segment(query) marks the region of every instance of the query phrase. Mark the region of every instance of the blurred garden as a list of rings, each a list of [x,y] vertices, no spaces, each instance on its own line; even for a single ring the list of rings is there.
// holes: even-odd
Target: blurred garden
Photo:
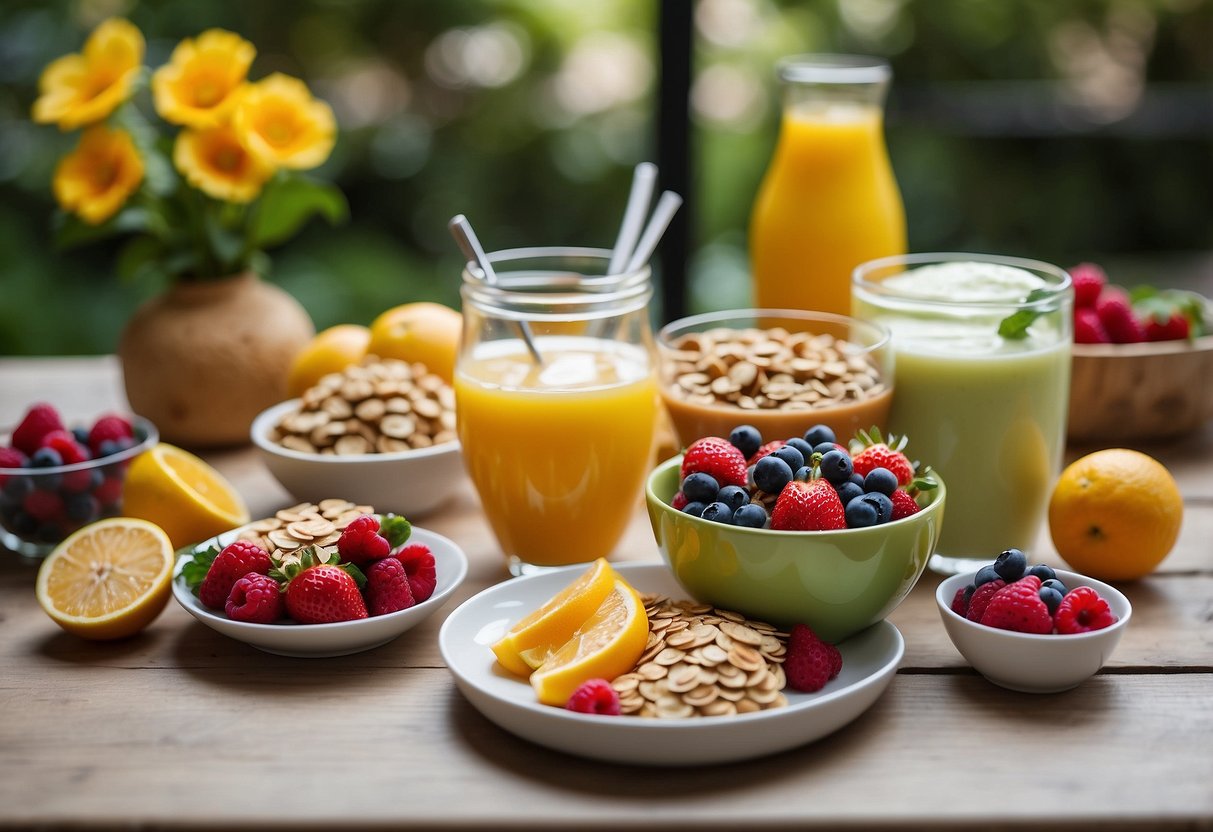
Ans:
[[[267,253],[266,276],[302,301],[319,330],[340,322],[367,323],[387,307],[417,299],[457,305],[461,259],[445,225],[457,212],[469,216],[487,249],[562,244],[611,246],[636,162],[656,158],[660,4],[652,0],[296,0],[7,0],[0,8],[0,356],[112,353],[123,325],[140,302],[162,290],[167,277],[118,237],[80,246],[63,246],[50,184],[56,165],[78,138],[30,119],[42,68],[59,56],[78,51],[93,27],[113,15],[128,18],[146,37],[146,66],[160,67],[180,40],[216,26],[237,32],[258,47],[250,78],[281,72],[303,79],[336,114],[340,132],[334,150],[314,176],[336,184],[348,202],[348,216],[333,223],[314,217],[297,237]],[[782,56],[814,50],[886,56],[895,71],[887,112],[888,147],[906,206],[910,251],[980,251],[1038,258],[1064,265],[1098,260],[1116,283],[1172,285],[1213,292],[1213,0],[697,0],[693,5],[693,72],[687,107],[692,126],[687,309],[704,310],[748,305],[746,230],[751,204],[775,142],[780,103],[773,65]],[[145,76],[135,98],[151,99]]]

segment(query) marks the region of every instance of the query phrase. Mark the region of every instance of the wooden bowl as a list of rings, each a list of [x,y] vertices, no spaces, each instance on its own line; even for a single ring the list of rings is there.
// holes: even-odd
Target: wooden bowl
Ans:
[[[1073,351],[1068,430],[1070,442],[1100,443],[1147,442],[1177,436],[1194,430],[1213,417],[1213,334],[1193,340],[1118,345],[1108,344],[1074,344]]]

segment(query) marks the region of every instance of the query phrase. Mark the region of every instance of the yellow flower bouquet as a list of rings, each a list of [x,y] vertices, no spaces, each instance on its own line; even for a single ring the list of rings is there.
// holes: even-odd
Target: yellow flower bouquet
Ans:
[[[65,131],[83,128],[76,147],[60,161],[53,176],[53,193],[62,210],[56,219],[59,242],[67,246],[117,234],[136,234],[119,258],[120,269],[131,277],[149,269],[171,279],[202,280],[229,276],[250,269],[265,272],[264,250],[289,238],[315,215],[336,223],[347,215],[347,202],[335,186],[300,173],[321,165],[331,154],[338,128],[330,106],[312,95],[305,82],[277,72],[254,82],[248,76],[257,51],[252,43],[231,32],[215,28],[177,44],[168,63],[149,73],[143,65],[145,43],[141,31],[128,21],[116,18],[101,23],[89,36],[81,52],[56,59],[42,73],[32,118]],[[150,121],[136,104],[150,76],[150,101],[161,122]]]

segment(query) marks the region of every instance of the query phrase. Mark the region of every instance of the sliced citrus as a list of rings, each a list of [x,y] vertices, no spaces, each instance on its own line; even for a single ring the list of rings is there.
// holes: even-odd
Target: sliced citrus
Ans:
[[[249,513],[241,496],[219,472],[198,457],[172,445],[161,443],[136,458],[129,468],[123,493],[123,514],[147,520],[159,526],[165,531],[176,548],[199,541],[249,522]]]
[[[542,704],[563,706],[579,686],[590,679],[599,678],[610,680],[631,670],[646,647],[649,630],[648,620],[642,600],[624,580],[616,579],[612,590],[582,627],[539,668],[531,675],[530,680]]]
[[[548,655],[564,645],[597,609],[611,591],[618,576],[605,559],[599,558],[572,583],[546,602],[539,608],[522,619],[499,641],[491,647],[501,665],[516,675],[527,676],[544,662]]]
[[[41,607],[64,630],[89,639],[106,640],[130,636],[144,628],[162,612],[169,596],[174,554],[169,538],[158,526],[143,520],[119,517],[102,520],[79,529],[59,544],[41,565],[36,582],[36,594]]]
[[[293,359],[287,378],[287,392],[290,397],[297,397],[314,385],[325,375],[341,371],[347,367],[362,360],[366,353],[371,337],[370,330],[366,327],[350,324],[341,324],[329,328],[316,335]]]

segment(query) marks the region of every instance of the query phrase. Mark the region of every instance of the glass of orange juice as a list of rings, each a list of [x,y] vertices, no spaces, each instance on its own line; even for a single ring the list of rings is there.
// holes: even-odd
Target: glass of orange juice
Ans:
[[[624,275],[605,275],[611,250],[571,248],[529,248],[489,253],[497,282],[488,284],[478,268],[470,265],[463,272],[463,339],[454,379],[458,431],[467,468],[511,572],[516,575],[607,556],[616,545],[633,514],[650,461],[658,406],[648,305],[652,292],[647,265]],[[539,356],[537,361],[524,340],[524,326]]]

